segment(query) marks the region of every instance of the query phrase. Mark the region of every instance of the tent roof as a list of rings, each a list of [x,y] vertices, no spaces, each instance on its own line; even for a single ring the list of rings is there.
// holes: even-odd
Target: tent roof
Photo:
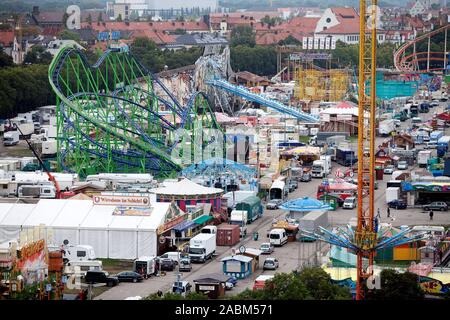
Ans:
[[[65,205],[51,225],[54,227],[77,227],[81,224],[88,214],[92,208],[93,204],[92,200],[83,200],[77,201],[65,200]]]
[[[205,187],[185,178],[180,181],[169,184],[165,187],[153,189],[151,191],[159,195],[214,195],[222,193],[224,190],[216,188]]]
[[[325,210],[330,210],[331,208],[329,205],[319,200],[313,198],[305,197],[304,198],[300,198],[288,201],[284,203],[279,207],[284,210],[295,211],[302,211]]]
[[[47,226],[51,226],[56,218],[63,208],[67,201],[67,200],[43,199],[41,199],[36,205],[32,212],[26,219],[23,224],[25,226],[37,226],[43,224]]]
[[[35,208],[36,204],[13,204],[13,205],[6,216],[1,220],[0,221],[0,225],[5,226],[10,226],[23,225],[24,222],[33,210]],[[5,204],[0,204],[0,205],[4,205]]]

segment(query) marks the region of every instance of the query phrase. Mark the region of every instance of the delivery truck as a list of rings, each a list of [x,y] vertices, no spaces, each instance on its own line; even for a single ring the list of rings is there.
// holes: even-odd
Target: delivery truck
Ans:
[[[246,198],[240,202],[236,205],[236,210],[241,211],[246,211],[247,213],[247,222],[250,223],[262,216],[263,212],[263,208],[260,197],[255,196],[251,196]]]
[[[17,145],[19,142],[19,137],[20,135],[18,131],[7,131],[9,132],[5,132],[4,135],[3,142],[4,146],[10,146]]]
[[[395,130],[395,123],[394,119],[388,119],[390,120],[386,120],[379,122],[378,132],[380,136],[387,136],[391,134],[391,132],[394,132]]]
[[[432,158],[431,157],[432,151],[430,150],[423,150],[418,152],[417,162],[420,168],[421,167],[426,167],[428,163],[428,160]]]
[[[216,234],[201,233],[190,239],[189,248],[189,257],[192,262],[199,262],[204,263],[208,259],[212,258],[216,250]]]
[[[317,160],[313,161],[311,172],[311,176],[314,178],[325,178],[327,174],[328,169],[327,171],[326,162],[323,160]]]
[[[245,237],[247,233],[247,211],[239,210],[233,210],[231,213],[229,223],[233,225],[238,225],[240,228],[240,235],[241,237]]]
[[[386,189],[386,203],[388,203],[394,200],[398,200],[399,199],[400,191],[400,187],[389,187],[387,188]]]
[[[357,157],[354,152],[353,150],[347,149],[338,148],[337,150],[336,148],[336,162],[344,166],[350,166],[356,163],[357,161]]]
[[[239,202],[241,202],[248,197],[257,195],[257,191],[248,191],[241,190],[237,191],[234,191],[225,193],[222,197],[222,199],[225,199],[227,204],[228,212],[230,213],[236,206]]]
[[[315,241],[315,240],[302,231],[311,232],[316,232],[320,226],[321,227],[327,228],[329,225],[328,215],[327,211],[313,211],[298,219],[299,225],[299,232],[297,236],[299,241]]]

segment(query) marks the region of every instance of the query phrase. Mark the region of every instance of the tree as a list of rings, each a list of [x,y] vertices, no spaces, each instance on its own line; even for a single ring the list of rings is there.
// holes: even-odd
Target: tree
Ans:
[[[302,44],[301,41],[300,41],[291,35],[288,36],[288,37],[283,40],[282,40],[278,43],[281,45],[295,45],[300,46]]]
[[[0,47],[0,68],[10,67],[14,65],[12,57],[3,52],[3,48]]]
[[[182,295],[175,293],[168,292],[163,295],[163,296],[159,297],[157,294],[153,294],[145,298],[145,300],[206,300],[209,298],[205,295],[200,293],[193,292],[189,293],[184,297]]]
[[[231,34],[231,40],[230,44],[232,47],[240,45],[244,45],[248,46],[253,47],[256,45],[255,34],[253,33],[253,29],[249,26],[244,26],[240,25],[232,29]]]
[[[277,56],[275,48],[270,46],[254,46],[254,47],[243,45],[238,45],[240,46],[231,47],[231,63],[233,70],[240,71],[248,71],[260,75],[264,76],[268,76],[275,75],[277,69],[276,56]]]
[[[67,30],[63,30],[59,35],[60,39],[65,40],[73,40],[77,42],[80,42],[80,36],[78,33],[69,31]]]
[[[380,274],[381,284],[381,288],[366,292],[366,299],[371,300],[419,300],[424,299],[424,293],[419,284],[418,277],[417,275],[409,272],[401,273],[394,270],[385,269]]]
[[[52,59],[52,55],[48,52],[46,50],[43,46],[39,45],[36,45],[32,47],[32,49],[25,55],[24,62],[24,63],[39,64],[46,64],[46,65],[50,64],[50,63]]]
[[[118,22],[122,22],[123,21],[122,16],[123,15],[119,14],[116,20]]]
[[[304,268],[299,275],[300,281],[305,285],[307,289],[314,299],[318,300],[322,300],[351,299],[351,293],[346,289],[333,284],[330,275],[320,268]]]
[[[92,23],[92,17],[90,13],[89,14],[87,18],[86,17],[86,21],[90,26]]]

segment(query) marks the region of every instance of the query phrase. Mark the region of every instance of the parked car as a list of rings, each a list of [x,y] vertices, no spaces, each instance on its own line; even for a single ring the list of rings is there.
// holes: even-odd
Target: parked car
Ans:
[[[433,101],[430,103],[430,107],[438,107],[439,106],[439,102],[437,101]]]
[[[142,281],[144,278],[142,275],[136,272],[132,271],[124,271],[122,272],[121,272],[116,275],[120,283],[121,282],[127,282],[129,281],[134,283]]]
[[[263,243],[260,245],[260,249],[262,252],[262,254],[269,254],[273,252],[274,251],[274,247],[273,244],[266,242],[267,243]]]
[[[179,270],[180,272],[185,271],[190,272],[192,270],[192,266],[190,260],[190,259],[185,258],[181,258],[179,264]]]
[[[263,270],[275,270],[279,267],[279,263],[277,259],[272,257],[269,257],[265,259],[263,266]]]
[[[434,141],[429,141],[431,142],[426,142],[425,147],[425,149],[436,149],[437,147],[437,143]]]
[[[303,182],[310,182],[312,179],[312,177],[310,173],[305,173],[301,176],[300,181]]]
[[[389,165],[385,167],[384,170],[384,174],[392,174],[395,169],[395,166],[393,165]]]
[[[404,170],[408,169],[408,163],[405,161],[399,161],[397,164],[397,169],[400,170]]]
[[[273,210],[278,209],[279,205],[280,205],[284,202],[280,199],[273,199],[269,201],[266,205],[266,209]]]
[[[395,199],[397,200],[393,200],[388,203],[388,207],[390,208],[399,209],[406,209],[407,207],[407,203],[403,200]]]
[[[356,197],[348,197],[344,200],[343,205],[343,209],[354,209],[356,206]]]
[[[424,205],[423,204],[423,209],[426,211],[434,210],[439,211],[448,211],[448,207],[447,203],[443,202],[432,202],[432,203]]]
[[[228,278],[225,284],[226,286],[226,290],[230,290],[236,286],[237,284],[237,279],[235,277],[232,277]]]
[[[160,260],[160,270],[163,271],[173,271],[175,268],[175,263],[172,259],[168,258],[163,258],[161,259]]]
[[[90,284],[99,283],[104,283],[109,287],[116,286],[119,282],[119,281],[118,277],[110,276],[107,272],[103,271],[98,271],[90,270],[86,272],[85,278],[85,282]]]
[[[293,192],[298,187],[296,182],[292,181],[289,183],[289,192]]]

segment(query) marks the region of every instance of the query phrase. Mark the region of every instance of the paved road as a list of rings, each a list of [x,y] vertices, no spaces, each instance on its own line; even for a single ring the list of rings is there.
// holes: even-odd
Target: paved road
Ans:
[[[386,185],[391,176],[384,176],[384,181],[378,181],[379,188],[375,192],[375,209],[380,208],[382,217],[381,222],[388,222],[395,226],[432,224],[437,225],[450,225],[450,213],[444,212],[435,212],[433,221],[429,220],[428,213],[418,209],[397,210],[391,209],[391,216],[395,219],[387,219],[386,214],[385,193]],[[304,264],[317,262],[319,258],[316,253],[320,251],[324,253],[329,246],[323,243],[307,243],[293,242],[275,250],[271,256],[278,258],[280,266],[277,272],[289,272]],[[173,283],[176,279],[176,272],[169,272],[163,277],[154,277],[137,284],[129,283],[122,283],[118,286],[114,287],[100,295],[95,299],[124,299],[130,296],[147,296],[160,290],[164,292],[170,290]],[[263,217],[248,226],[248,236],[239,243],[249,247],[258,248],[262,242],[267,242],[266,233],[269,228],[273,218],[284,218],[284,212],[280,210],[265,210]],[[191,272],[182,274],[182,279],[191,282],[195,279],[209,273],[222,273],[221,258],[231,254],[231,247],[217,247],[217,257],[205,264],[194,264]],[[313,198],[322,179],[314,179],[309,183],[299,183],[299,188],[289,195],[289,199],[293,199],[308,196]],[[330,224],[334,226],[348,224],[352,218],[356,218],[356,209],[347,210],[341,209],[329,212]],[[235,294],[242,291],[246,288],[251,288],[256,277],[261,274],[273,274],[275,271],[265,271],[259,270],[244,280],[239,280],[238,285],[226,294]],[[425,120],[431,118],[436,108],[432,108],[429,114],[419,114]],[[260,234],[260,239],[256,242],[250,237],[255,230]],[[410,127],[410,119],[402,124],[402,129]],[[386,138],[377,138],[376,145],[380,144]],[[333,172],[340,167],[333,162]],[[261,268],[266,256],[262,256],[260,263]],[[417,170],[415,166],[408,170]]]

